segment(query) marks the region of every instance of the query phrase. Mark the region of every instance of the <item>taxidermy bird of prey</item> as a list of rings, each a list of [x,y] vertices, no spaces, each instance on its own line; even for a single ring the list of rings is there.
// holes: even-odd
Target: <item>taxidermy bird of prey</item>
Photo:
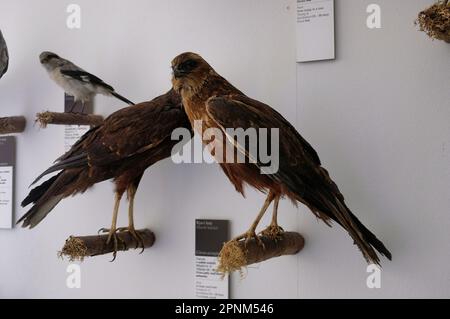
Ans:
[[[247,232],[235,238],[235,240],[255,238],[259,240],[255,232],[258,224],[271,202],[275,202],[271,225],[262,233],[275,236],[283,230],[277,225],[277,212],[279,199],[286,196],[294,202],[304,203],[319,218],[329,225],[332,219],[341,225],[350,235],[368,262],[379,264],[379,258],[375,250],[391,260],[391,255],[382,242],[361,223],[345,204],[344,199],[337,186],[331,179],[326,169],[322,167],[319,157],[312,147],[283,116],[269,106],[246,96],[222,77],[198,54],[188,52],[177,56],[172,62],[173,76],[172,81],[174,89],[180,93],[185,110],[191,122],[202,120],[202,135],[209,128],[222,130],[224,137],[222,145],[229,139],[225,128],[241,128],[245,130],[249,128],[265,128],[269,130],[275,128],[279,130],[279,170],[272,174],[261,174],[259,165],[263,161],[247,161],[243,163],[220,163],[222,169],[239,192],[244,194],[244,185],[248,184],[268,194],[264,204],[256,219]],[[239,145],[234,139],[232,145],[247,157],[249,153],[245,145]]]
[[[0,31],[0,78],[7,72],[9,63],[9,58],[7,46],[4,38],[3,37],[1,30]]]
[[[88,131],[68,152],[58,159],[56,163],[38,177],[33,184],[47,174],[58,171],[60,172],[32,190],[22,203],[23,207],[32,203],[32,207],[17,223],[23,222],[22,226],[32,228],[39,224],[58,203],[64,198],[78,193],[82,193],[95,184],[112,178],[115,184],[115,202],[111,229],[101,229],[109,232],[108,243],[112,238],[117,252],[117,239],[116,232],[126,228],[117,229],[116,224],[120,201],[125,191],[127,191],[129,206],[128,214],[129,220],[128,230],[139,243],[141,239],[135,231],[133,219],[133,204],[136,191],[145,170],[155,163],[170,156],[173,147],[177,142],[171,139],[172,131],[177,128],[186,128],[191,130],[189,121],[183,109],[179,95],[172,90],[150,101],[122,109],[114,113],[105,119],[104,123]]]
[[[54,53],[50,52],[43,52],[39,55],[40,62],[47,71],[51,79],[64,89],[66,93],[74,97],[74,103],[72,106],[72,111],[77,102],[81,102],[84,110],[85,103],[89,102],[96,94],[100,94],[108,96],[113,96],[122,101],[130,105],[134,105],[134,103],[115,92],[114,88],[93,74],[87,72],[81,68],[69,61],[60,57]]]

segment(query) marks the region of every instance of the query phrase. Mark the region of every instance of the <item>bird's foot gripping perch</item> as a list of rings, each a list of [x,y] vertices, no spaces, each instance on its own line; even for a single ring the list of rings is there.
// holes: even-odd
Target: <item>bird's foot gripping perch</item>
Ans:
[[[153,232],[147,229],[135,230],[137,236],[135,237],[127,228],[117,229],[110,238],[108,229],[103,229],[101,230],[109,234],[104,234],[91,236],[72,236],[67,239],[63,248],[59,253],[59,255],[68,257],[70,261],[77,260],[83,261],[85,257],[90,257],[112,253],[113,254],[114,259],[118,251],[125,251],[134,246],[137,248],[148,248],[154,245],[155,237]],[[136,237],[141,239],[139,241]]]
[[[240,235],[239,235],[232,239],[232,241],[238,242],[244,239],[244,243],[246,247],[252,239],[255,239],[258,244],[264,249],[265,249],[265,246],[263,242],[259,236],[256,233],[254,229],[249,229],[248,231]]]
[[[291,255],[296,254],[304,247],[304,239],[300,234],[292,232],[283,232],[277,234],[276,238],[271,237],[264,234],[260,236],[250,238],[247,242],[240,240],[232,240],[224,244],[223,248],[219,254],[219,260],[218,271],[224,273],[228,273],[239,270],[243,267],[277,257],[284,255]],[[272,235],[274,230],[270,225],[269,227]],[[242,238],[247,238],[244,234],[238,237],[245,236]],[[259,243],[258,240],[262,242],[264,246]],[[278,232],[282,227],[278,227]]]
[[[284,232],[284,229],[276,224],[272,224],[270,225],[259,233],[258,235],[262,236],[263,237],[267,237],[276,241],[277,240],[281,240]]]
[[[143,253],[145,249],[144,240],[142,236],[138,233],[134,227],[121,227],[117,229],[117,232],[129,232],[134,239],[136,243],[135,248],[136,249],[140,247],[141,247],[141,251],[140,254],[142,254]]]
[[[119,244],[123,246],[124,250],[127,250],[128,248],[125,242],[122,238],[119,238],[117,234],[124,231],[122,230],[127,228],[120,228],[114,229],[103,228],[99,229],[98,234],[103,233],[107,233],[108,235],[106,242],[106,245],[110,245],[112,241],[113,245],[113,259],[110,261],[112,262],[116,259],[117,253],[119,249]],[[136,243],[136,249],[137,247],[138,243],[137,245]]]

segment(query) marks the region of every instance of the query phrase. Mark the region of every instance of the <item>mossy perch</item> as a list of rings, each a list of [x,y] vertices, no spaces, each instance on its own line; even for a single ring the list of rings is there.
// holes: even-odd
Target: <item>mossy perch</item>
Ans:
[[[278,234],[276,238],[267,236],[259,236],[259,237],[264,245],[263,247],[257,240],[253,238],[246,244],[244,240],[238,241],[230,241],[225,244],[219,254],[219,259],[218,272],[224,273],[228,273],[239,270],[243,267],[277,257],[285,255],[293,255],[301,251],[304,246],[304,239],[300,234],[293,232],[284,232],[279,234]]]
[[[20,133],[24,131],[26,125],[26,121],[25,117],[21,116],[14,116],[12,117],[6,117],[0,118],[0,134],[5,134]]]
[[[430,7],[420,12],[416,21],[420,28],[420,31],[424,31],[427,35],[433,39],[437,39],[445,41],[450,44],[450,0],[441,0],[434,4]]]
[[[85,236],[71,236],[67,239],[63,248],[59,253],[59,255],[68,257],[70,261],[78,260],[83,261],[85,257],[91,257],[101,255],[103,255],[114,252],[114,244],[112,239],[107,245],[108,234],[103,235]],[[118,251],[126,251],[132,248],[140,249],[152,247],[156,239],[152,231],[146,229],[136,231],[141,237],[143,241],[143,246],[136,242],[135,238],[127,231],[117,233],[118,243]]]
[[[40,125],[43,128],[47,127],[48,124],[63,125],[83,125],[96,126],[101,124],[104,120],[102,116],[93,114],[71,113],[64,113],[52,112],[46,111],[48,112],[38,113],[36,116],[36,120]]]

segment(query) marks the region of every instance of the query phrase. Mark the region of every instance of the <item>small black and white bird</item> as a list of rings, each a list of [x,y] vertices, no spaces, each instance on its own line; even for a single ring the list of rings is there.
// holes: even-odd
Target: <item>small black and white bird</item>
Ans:
[[[7,72],[9,63],[9,58],[7,46],[1,31],[0,29],[0,78]]]
[[[84,105],[91,100],[96,94],[100,94],[108,96],[113,96],[122,101],[130,105],[134,105],[134,103],[115,92],[114,88],[96,76],[84,70],[68,60],[61,58],[57,54],[46,51],[39,54],[40,62],[47,71],[51,79],[55,81],[58,85],[64,89],[66,93],[74,97],[74,104],[71,111],[78,102],[81,102],[84,110]]]

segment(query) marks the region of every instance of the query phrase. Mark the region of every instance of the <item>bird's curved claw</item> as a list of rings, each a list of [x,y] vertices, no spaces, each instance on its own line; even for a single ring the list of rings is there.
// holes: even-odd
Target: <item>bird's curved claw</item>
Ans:
[[[276,224],[271,224],[265,229],[261,231],[258,235],[264,236],[276,241],[281,239],[281,235],[284,233],[284,229]]]
[[[144,241],[141,235],[133,229],[134,230],[130,230],[130,233],[136,241],[136,250],[139,246],[141,247],[141,251],[138,253],[141,254],[145,251],[144,242]]]
[[[114,240],[114,244],[113,259],[109,262],[114,262],[116,258],[117,254],[118,246],[118,241],[116,232],[114,232],[109,235],[109,236],[106,243],[109,244],[112,238]]]
[[[245,240],[245,244],[247,247],[247,245],[252,238],[254,238],[259,245],[265,249],[265,245],[261,239],[255,232],[254,230],[250,230],[232,239],[232,241],[239,241],[243,239]]]
[[[113,259],[109,262],[111,262],[115,261],[117,254],[117,253],[119,246],[119,242],[122,244],[126,251],[127,247],[126,244],[122,239],[117,236],[117,232],[121,229],[120,228],[113,230],[105,228],[101,228],[98,233],[107,233],[109,234],[106,242],[106,245],[108,245],[112,242],[110,241],[113,240],[113,248],[114,246],[113,253]]]
[[[144,241],[142,237],[134,228],[126,227],[122,227],[117,229],[118,232],[129,232],[131,236],[135,239],[136,243],[135,249],[139,248],[140,247],[142,248],[140,252],[141,255],[143,253],[145,249],[144,245]]]
[[[105,233],[109,232],[109,229],[105,228],[100,228],[97,232],[97,234]]]

